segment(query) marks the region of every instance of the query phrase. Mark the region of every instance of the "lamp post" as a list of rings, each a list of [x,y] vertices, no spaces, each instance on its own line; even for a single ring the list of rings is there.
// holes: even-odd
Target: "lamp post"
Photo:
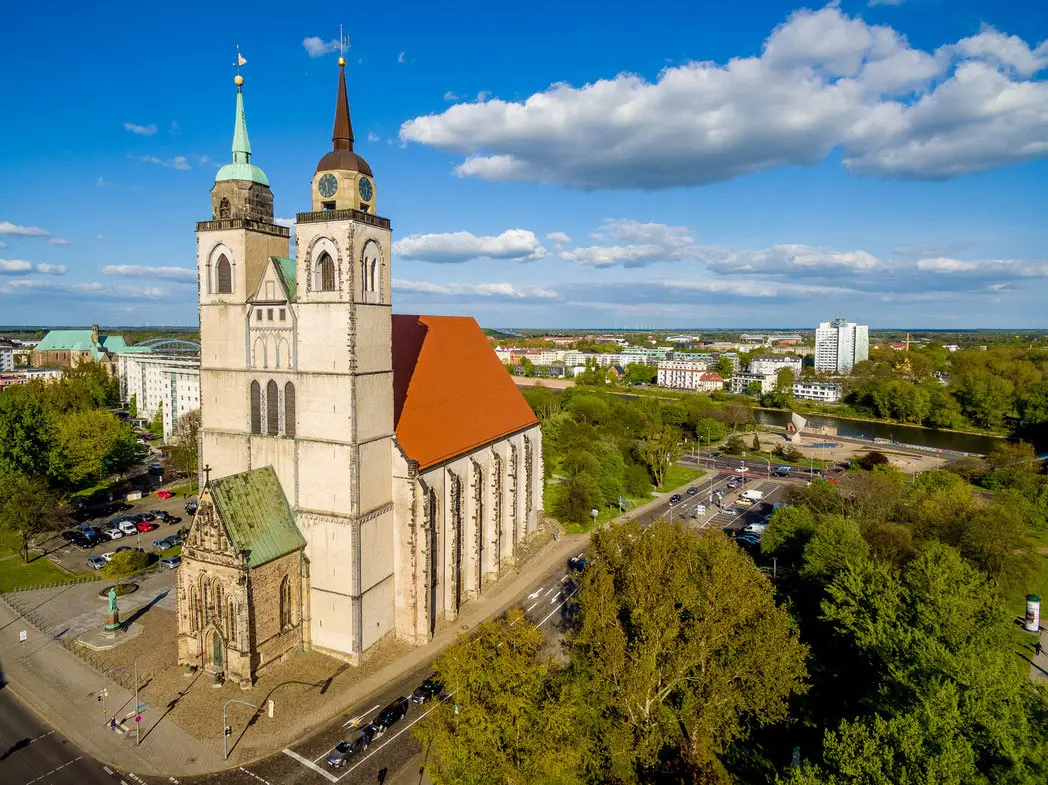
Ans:
[[[228,738],[231,734],[231,729],[227,723],[227,709],[230,703],[238,703],[259,710],[260,707],[238,699],[230,699],[223,705],[223,760],[228,760]],[[272,708],[269,714],[272,715]]]
[[[766,457],[762,456],[756,456],[765,460],[767,464],[767,479],[770,479],[770,459]]]
[[[591,508],[591,514],[593,518],[594,526],[596,528],[597,518],[599,514],[599,510],[597,508],[593,508],[592,510]]]

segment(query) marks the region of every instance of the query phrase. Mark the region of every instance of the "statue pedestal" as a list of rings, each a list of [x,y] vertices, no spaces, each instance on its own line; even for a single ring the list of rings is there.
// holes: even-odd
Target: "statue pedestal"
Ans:
[[[124,633],[125,629],[121,623],[119,617],[119,611],[114,609],[107,612],[106,617],[106,621],[103,630],[103,636],[107,638],[114,638]]]

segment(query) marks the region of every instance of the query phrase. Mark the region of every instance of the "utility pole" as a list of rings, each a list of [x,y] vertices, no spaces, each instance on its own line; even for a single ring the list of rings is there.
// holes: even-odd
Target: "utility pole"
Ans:
[[[140,746],[141,737],[140,733],[141,725],[141,719],[139,695],[139,677],[137,663],[137,658],[134,663],[135,675],[135,715],[136,737],[136,746]]]
[[[259,710],[260,707],[238,699],[231,699],[223,705],[223,760],[228,760],[228,738],[231,734],[232,730],[228,725],[227,720],[227,709],[230,703],[237,703]],[[272,701],[270,701],[269,716],[272,717],[273,712]]]

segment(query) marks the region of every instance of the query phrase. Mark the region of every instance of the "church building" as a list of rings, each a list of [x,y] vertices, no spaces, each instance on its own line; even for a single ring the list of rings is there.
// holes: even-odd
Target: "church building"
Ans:
[[[204,485],[177,576],[179,662],[220,673],[248,688],[260,669],[298,649],[313,649],[356,663],[378,642],[392,635],[416,645],[427,643],[439,621],[456,619],[462,602],[478,596],[505,572],[542,519],[543,479],[541,431],[535,417],[473,318],[391,314],[391,221],[376,212],[378,189],[370,166],[355,150],[345,79],[345,60],[341,56],[332,149],[321,157],[312,178],[310,210],[296,215],[296,258],[289,257],[290,230],[274,221],[273,197],[266,174],[252,161],[240,75],[237,82],[233,161],[218,171],[212,191],[212,218],[197,224],[200,334],[201,465]]]

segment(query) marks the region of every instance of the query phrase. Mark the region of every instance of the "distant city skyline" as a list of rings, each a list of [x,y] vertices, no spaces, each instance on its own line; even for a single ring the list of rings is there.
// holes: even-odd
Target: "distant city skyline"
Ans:
[[[661,2],[644,7],[537,5],[529,15],[472,1],[448,10],[410,1],[391,15],[384,7],[319,8],[287,18],[284,7],[264,1],[220,24],[170,26],[165,9],[69,6],[57,26],[47,5],[22,5],[8,13],[9,44],[1,55],[9,111],[0,140],[0,322],[29,323],[50,312],[73,324],[196,326],[194,222],[210,218],[209,191],[218,166],[231,159],[235,43],[246,58],[244,96],[254,158],[271,179],[278,214],[287,222],[309,207],[309,181],[318,156],[329,148],[339,22],[351,37],[347,73],[357,148],[371,162],[379,189],[377,212],[393,221],[393,303],[395,313],[470,314],[485,327],[616,329],[808,329],[843,314],[874,329],[1044,329],[1048,275],[1048,81],[1048,10],[1038,4],[846,0],[826,6],[759,0],[744,5]],[[222,19],[212,5],[191,2],[179,8],[187,18]],[[468,47],[457,36],[460,17],[471,21]]]

